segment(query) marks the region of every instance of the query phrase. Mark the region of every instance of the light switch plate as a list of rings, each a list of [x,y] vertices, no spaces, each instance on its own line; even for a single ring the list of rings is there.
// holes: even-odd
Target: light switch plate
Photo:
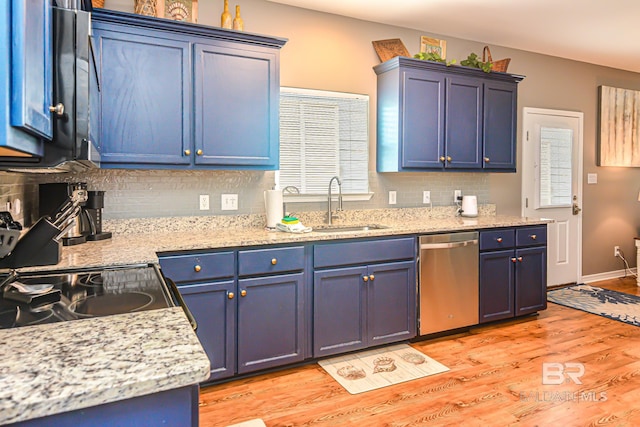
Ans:
[[[389,204],[391,205],[395,205],[397,201],[396,196],[397,195],[396,191],[389,191]]]
[[[221,197],[221,210],[238,210],[238,195],[236,194],[222,194]]]
[[[588,173],[587,178],[587,183],[590,184],[597,184],[598,180],[597,173]]]

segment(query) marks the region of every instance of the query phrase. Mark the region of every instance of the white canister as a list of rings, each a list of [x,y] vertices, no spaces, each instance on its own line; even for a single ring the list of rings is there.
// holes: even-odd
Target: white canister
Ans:
[[[266,227],[271,228],[275,228],[277,223],[281,222],[283,215],[283,194],[282,190],[266,190],[264,194],[266,213]]]
[[[461,216],[466,217],[475,217],[478,215],[477,202],[477,198],[474,194],[470,196],[463,196],[462,201],[461,212]]]

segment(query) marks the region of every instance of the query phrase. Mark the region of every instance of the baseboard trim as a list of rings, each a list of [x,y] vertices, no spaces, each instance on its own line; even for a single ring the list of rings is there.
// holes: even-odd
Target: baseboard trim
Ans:
[[[627,276],[629,275],[628,271],[633,272],[631,273],[637,274],[637,268],[635,267],[628,270],[623,269],[607,272],[594,274],[590,275],[582,276],[581,283],[590,283],[598,281],[611,279]]]

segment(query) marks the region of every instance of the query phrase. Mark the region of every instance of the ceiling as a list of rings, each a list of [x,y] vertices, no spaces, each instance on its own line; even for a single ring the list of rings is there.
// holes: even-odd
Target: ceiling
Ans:
[[[391,1],[380,0],[269,0],[274,2],[376,22],[495,45],[539,53],[636,72],[640,72],[640,26],[637,22],[640,17],[640,2],[631,0],[410,0]]]

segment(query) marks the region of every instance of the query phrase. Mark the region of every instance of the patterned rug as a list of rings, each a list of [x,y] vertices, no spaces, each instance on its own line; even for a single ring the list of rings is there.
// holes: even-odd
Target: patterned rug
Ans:
[[[450,369],[406,344],[401,344],[388,347],[335,357],[319,361],[318,364],[326,371],[351,394],[356,394],[411,380],[447,371]]]
[[[638,296],[581,284],[550,291],[547,294],[548,301],[602,316],[636,326],[640,326],[640,298]]]

